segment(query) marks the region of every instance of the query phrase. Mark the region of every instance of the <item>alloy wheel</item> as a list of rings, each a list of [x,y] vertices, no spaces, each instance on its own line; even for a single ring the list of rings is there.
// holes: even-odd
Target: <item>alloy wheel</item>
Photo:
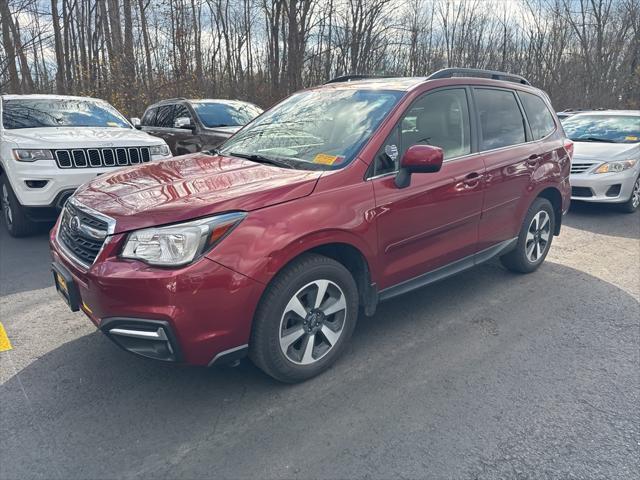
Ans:
[[[341,288],[331,280],[319,279],[305,285],[294,294],[287,304],[281,319],[279,333],[279,341],[281,350],[288,360],[299,365],[310,365],[324,357],[330,350],[334,348],[341,336],[344,329],[347,312],[346,298]]]
[[[13,216],[10,203],[9,193],[6,184],[2,184],[2,208],[5,219],[7,225],[11,225],[13,222]]]
[[[635,210],[640,204],[640,175],[636,180],[633,190],[632,195],[632,206]]]
[[[549,245],[549,242],[551,234],[551,225],[549,215],[546,211],[540,210],[533,218],[528,228],[525,243],[525,253],[529,262],[536,263],[544,254]]]

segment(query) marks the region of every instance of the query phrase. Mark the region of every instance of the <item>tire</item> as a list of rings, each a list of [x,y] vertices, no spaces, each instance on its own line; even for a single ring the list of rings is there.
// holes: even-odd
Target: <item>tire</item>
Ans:
[[[249,356],[255,365],[272,377],[282,382],[293,383],[304,381],[325,371],[342,353],[356,325],[358,312],[358,293],[357,286],[351,274],[342,264],[330,258],[315,254],[305,254],[285,267],[270,283],[256,311],[249,348]],[[320,301],[316,299],[322,287],[324,291]]]
[[[640,205],[640,174],[636,179],[631,195],[628,201],[619,205],[619,210],[625,213],[633,213],[637,210]]]
[[[550,201],[544,198],[536,198],[528,210],[519,234],[517,243],[514,249],[500,258],[503,265],[509,270],[520,273],[530,273],[536,270],[544,261],[550,249],[555,229],[555,211]]]
[[[5,175],[0,178],[0,203],[2,211],[2,215],[9,234],[14,237],[23,237],[35,233],[38,226],[27,217],[24,207],[20,204],[11,187]]]

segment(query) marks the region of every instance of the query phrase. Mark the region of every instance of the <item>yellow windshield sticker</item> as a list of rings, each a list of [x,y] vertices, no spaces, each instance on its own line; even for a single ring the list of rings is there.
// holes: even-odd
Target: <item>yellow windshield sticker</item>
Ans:
[[[339,156],[335,156],[324,154],[317,154],[312,162],[325,165],[332,165],[342,160],[343,157]]]
[[[108,121],[107,124],[108,125],[112,127],[117,127],[119,126],[118,123],[112,121]]]
[[[627,141],[636,141],[640,138],[636,136],[626,136],[625,139]]]

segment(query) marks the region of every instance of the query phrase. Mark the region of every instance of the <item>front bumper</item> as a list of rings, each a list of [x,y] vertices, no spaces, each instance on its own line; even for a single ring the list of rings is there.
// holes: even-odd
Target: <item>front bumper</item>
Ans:
[[[592,173],[574,174],[571,175],[570,180],[572,191],[571,199],[590,202],[617,203],[626,202],[631,196],[635,180],[638,176],[640,170],[637,165],[635,168],[618,173],[590,174]]]
[[[192,264],[179,269],[161,269],[136,261],[118,259],[117,254],[126,235],[113,235],[91,267],[85,269],[68,258],[57,243],[54,229],[50,237],[50,245],[54,262],[63,266],[70,274],[78,290],[80,308],[100,330],[125,350],[148,358],[194,365],[209,365],[229,351],[235,356],[245,350],[249,340],[254,312],[263,291],[264,285],[204,257]]]

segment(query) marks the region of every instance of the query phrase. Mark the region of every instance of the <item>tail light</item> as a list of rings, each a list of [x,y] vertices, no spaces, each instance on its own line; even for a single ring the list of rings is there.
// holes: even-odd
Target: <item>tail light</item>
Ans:
[[[570,159],[571,160],[572,160],[574,151],[574,143],[571,139],[565,138],[564,143],[564,147]]]

